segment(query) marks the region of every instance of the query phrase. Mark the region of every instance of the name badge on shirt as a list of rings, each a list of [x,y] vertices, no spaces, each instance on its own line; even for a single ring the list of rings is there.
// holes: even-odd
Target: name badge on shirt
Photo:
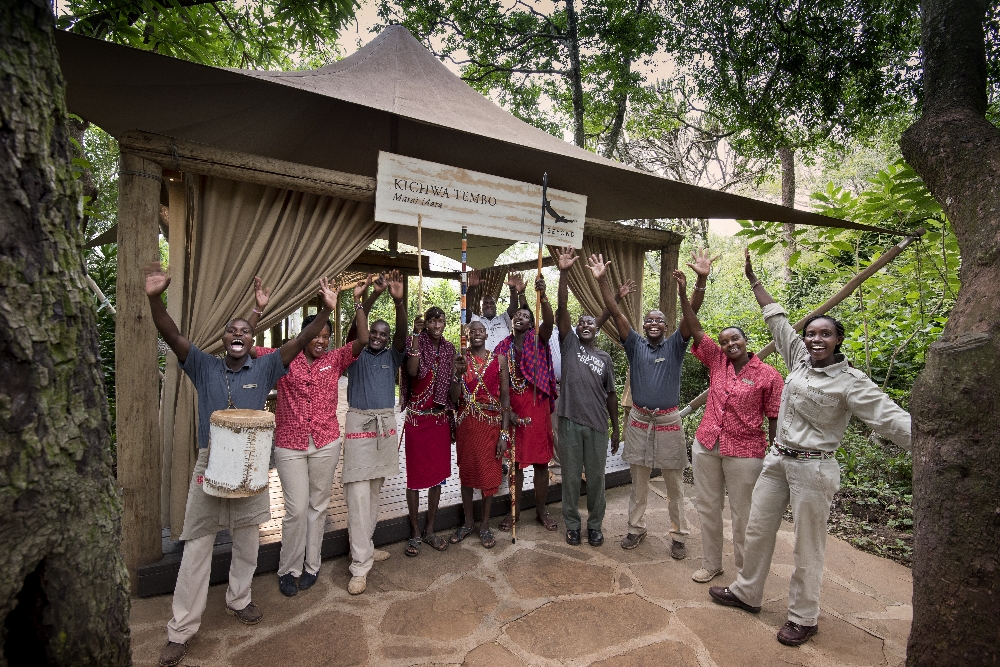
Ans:
[[[390,366],[386,364],[384,364],[380,367],[383,369],[390,369]]]
[[[246,384],[241,387],[245,389],[250,389],[257,388],[258,385],[256,383],[252,384]]]
[[[324,371],[329,370],[332,368],[332,365],[328,365],[319,369],[320,372]]]
[[[750,386],[754,386],[754,381],[751,379],[745,378],[741,378],[741,381],[745,384],[749,385]]]
[[[654,361],[654,363],[658,363],[666,361],[666,359],[661,357],[662,358],[656,358]]]

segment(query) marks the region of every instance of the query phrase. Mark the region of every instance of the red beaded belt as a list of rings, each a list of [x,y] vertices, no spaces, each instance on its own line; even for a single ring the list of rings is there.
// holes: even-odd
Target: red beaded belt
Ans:
[[[675,406],[670,408],[664,409],[650,409],[646,408],[633,404],[632,408],[637,410],[645,414],[653,416],[669,414],[677,411],[679,407]]]

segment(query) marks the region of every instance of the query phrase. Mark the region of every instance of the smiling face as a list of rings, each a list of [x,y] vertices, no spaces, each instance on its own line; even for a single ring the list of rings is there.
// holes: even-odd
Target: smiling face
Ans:
[[[426,320],[425,325],[425,329],[433,340],[440,340],[443,334],[445,327],[445,318],[442,316],[437,316]]]
[[[666,322],[664,314],[658,310],[652,310],[644,317],[643,328],[644,332],[648,340],[652,342],[662,340],[665,334],[666,328],[665,329]]]
[[[585,343],[593,341],[597,335],[597,330],[596,321],[594,317],[590,315],[580,315],[576,328],[576,332],[581,341]]]
[[[234,361],[243,359],[249,352],[250,346],[253,342],[253,336],[254,332],[252,327],[246,320],[240,319],[234,319],[228,323],[223,336],[222,341],[228,357]]]
[[[512,320],[512,326],[515,333],[523,333],[532,327],[533,317],[531,311],[526,308],[521,308],[516,311]]]
[[[331,334],[330,328],[325,324],[320,333],[309,342],[303,352],[310,362],[322,356],[328,350]]]
[[[473,322],[469,325],[468,334],[470,349],[477,350],[485,347],[485,344],[488,337],[487,331],[485,327],[482,323],[477,321],[478,322]]]
[[[493,319],[497,313],[497,307],[496,300],[492,295],[487,295],[482,298],[482,315],[487,319]]]
[[[803,338],[813,367],[824,367],[834,362],[834,356],[837,346],[843,342],[844,337],[838,334],[834,321],[824,317],[813,320],[808,323],[803,334]]]
[[[722,331],[719,335],[718,342],[720,346],[729,360],[735,362],[744,360],[747,356],[747,342],[740,330],[734,327],[730,327]]]
[[[385,321],[379,320],[370,325],[369,338],[368,348],[374,352],[379,352],[387,346],[390,338],[390,327]]]

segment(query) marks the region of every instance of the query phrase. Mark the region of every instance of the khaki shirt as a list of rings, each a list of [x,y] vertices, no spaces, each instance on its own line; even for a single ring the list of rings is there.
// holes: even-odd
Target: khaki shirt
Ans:
[[[836,363],[823,368],[813,368],[804,342],[788,322],[786,311],[777,303],[765,306],[762,313],[776,345],[789,370],[785,382],[778,419],[777,444],[797,450],[832,452],[839,447],[852,413],[881,436],[909,451],[911,441],[911,419],[909,414],[898,406],[863,372],[849,366],[843,355],[838,355]]]

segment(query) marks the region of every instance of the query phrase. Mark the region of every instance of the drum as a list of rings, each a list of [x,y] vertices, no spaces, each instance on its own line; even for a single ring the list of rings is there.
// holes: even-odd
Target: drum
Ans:
[[[228,409],[213,412],[210,417],[209,459],[204,475],[203,489],[205,493],[216,497],[231,498],[249,497],[264,491],[268,485],[268,473],[275,426],[275,415],[268,411],[238,409]]]

